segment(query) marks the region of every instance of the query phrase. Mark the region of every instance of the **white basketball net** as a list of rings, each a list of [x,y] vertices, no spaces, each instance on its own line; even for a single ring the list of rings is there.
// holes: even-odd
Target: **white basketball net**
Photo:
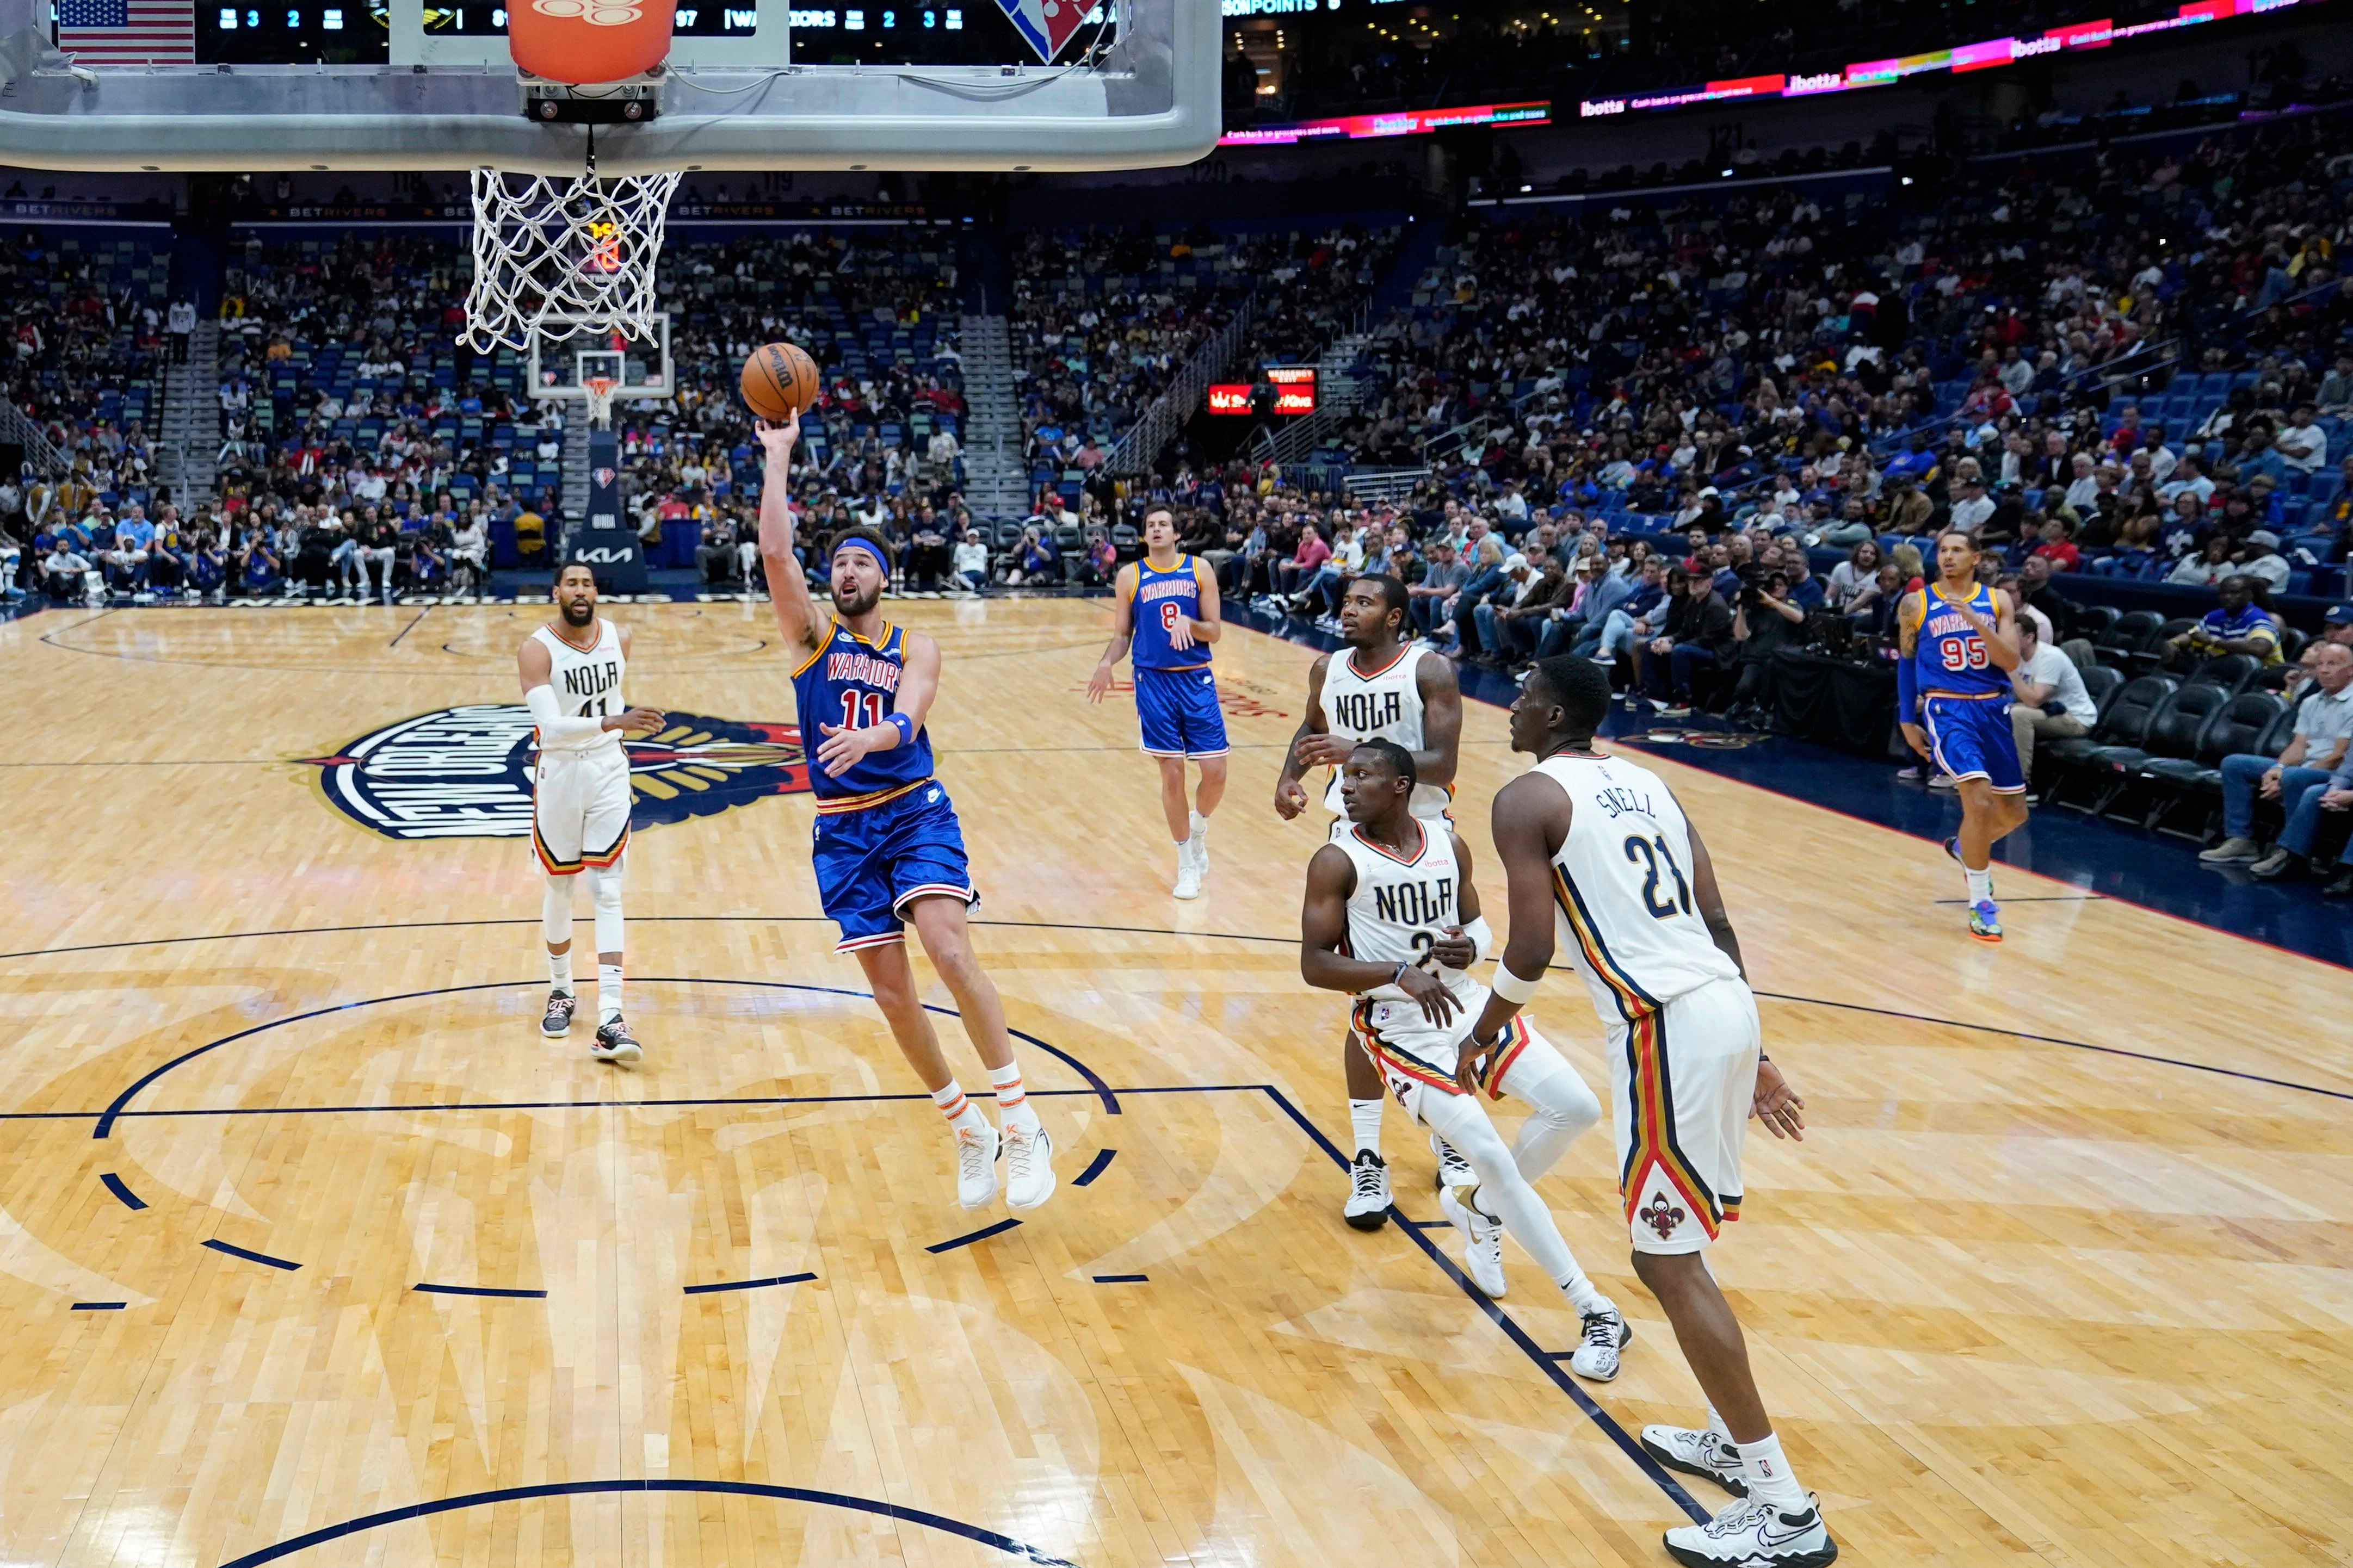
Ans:
[[[557,341],[581,332],[618,332],[634,339],[650,338],[657,307],[655,271],[663,239],[666,209],[681,177],[679,171],[632,176],[536,176],[478,167],[472,173],[474,273],[467,299],[464,342],[480,353],[501,344],[527,352],[534,333]]]

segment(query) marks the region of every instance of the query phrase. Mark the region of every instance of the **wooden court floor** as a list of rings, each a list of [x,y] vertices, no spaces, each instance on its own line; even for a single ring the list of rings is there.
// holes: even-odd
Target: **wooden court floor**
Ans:
[[[1131,706],[1082,699],[1108,621],[1100,604],[900,605],[948,650],[934,735],[986,896],[977,933],[1061,1147],[1057,1198],[1011,1229],[954,1206],[947,1142],[817,912],[806,795],[775,793],[792,697],[765,605],[617,605],[638,638],[629,697],[683,714],[629,857],[630,1011],[649,1057],[628,1074],[539,1038],[538,875],[525,839],[443,836],[454,809],[501,810],[494,751],[532,607],[68,612],[0,626],[14,742],[0,757],[0,1563],[132,1568],[359,1563],[697,1564],[1653,1564],[1683,1505],[1615,1436],[1694,1412],[1695,1389],[1628,1263],[1601,1132],[1545,1184],[1573,1247],[1638,1329],[1620,1382],[1586,1390],[1552,1362],[1575,1325],[1524,1254],[1492,1310],[1450,1272],[1451,1232],[1340,1225],[1338,1004],[1296,978],[1297,889],[1322,819],[1280,824],[1268,804],[1311,654],[1239,629],[1218,650],[1237,752],[1205,898],[1181,906]],[[2353,992],[2343,971],[2011,874],[2003,948],[1969,943],[1936,847],[1656,758],[1710,840],[1759,991],[1771,1049],[1808,1097],[1814,1132],[1801,1148],[1752,1139],[1745,1217],[1718,1252],[1789,1451],[1854,1563],[2330,1563],[2352,1556]],[[1500,710],[1470,705],[1460,812],[1487,886],[1486,803],[1514,770]],[[1588,1004],[1560,974],[1533,1011],[1595,1085],[1606,1082]],[[1392,1110],[1388,1135],[1407,1215],[1434,1221],[1428,1153]],[[359,742],[402,760],[362,807],[344,796]]]

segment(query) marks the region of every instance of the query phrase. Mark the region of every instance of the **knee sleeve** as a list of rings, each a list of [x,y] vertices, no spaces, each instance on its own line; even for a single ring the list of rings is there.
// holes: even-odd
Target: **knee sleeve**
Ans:
[[[570,941],[572,926],[570,879],[549,876],[544,879],[543,911],[543,923],[545,941],[552,946]]]
[[[608,868],[588,870],[594,896],[596,937],[598,953],[624,952],[622,893],[624,858]]]
[[[1602,1109],[1596,1096],[1579,1075],[1554,1052],[1538,1057],[1532,1050],[1513,1065],[1504,1085],[1506,1092],[1530,1108],[1530,1115],[1518,1132],[1512,1150],[1514,1161],[1524,1176],[1532,1184],[1551,1169],[1572,1142],[1601,1120]]]

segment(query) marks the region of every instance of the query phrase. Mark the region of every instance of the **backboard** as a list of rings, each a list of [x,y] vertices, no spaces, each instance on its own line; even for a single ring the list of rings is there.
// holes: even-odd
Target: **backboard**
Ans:
[[[871,36],[886,13],[872,6],[811,10],[837,26],[803,28],[754,0],[750,33],[713,37],[689,37],[660,77],[660,114],[649,123],[594,127],[596,170],[610,176],[670,171],[864,170],[1074,171],[1168,166],[1208,153],[1220,129],[1219,8],[1207,0],[1110,0],[1051,68],[1011,54],[991,64],[869,64],[894,51],[845,49],[852,15]],[[501,39],[457,33],[436,42],[419,8],[400,64],[76,66],[48,42],[52,0],[0,0],[0,163],[39,168],[132,171],[452,170],[483,166],[552,175],[577,174],[588,163],[590,126],[525,121],[516,73]],[[816,50],[793,47],[803,32],[831,40]],[[907,16],[948,15],[945,2]]]
[[[666,310],[652,314],[653,333],[646,340],[630,340],[615,335],[565,332],[564,321],[546,324],[530,338],[527,390],[533,400],[585,404],[587,398],[586,380],[596,375],[618,384],[614,401],[623,404],[644,400],[671,401],[676,395],[675,370],[670,358],[670,314]]]

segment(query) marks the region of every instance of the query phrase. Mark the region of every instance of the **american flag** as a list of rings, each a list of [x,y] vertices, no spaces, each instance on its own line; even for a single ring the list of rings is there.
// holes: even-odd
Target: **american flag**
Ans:
[[[195,62],[194,0],[58,0],[58,47],[83,65],[122,66]]]

